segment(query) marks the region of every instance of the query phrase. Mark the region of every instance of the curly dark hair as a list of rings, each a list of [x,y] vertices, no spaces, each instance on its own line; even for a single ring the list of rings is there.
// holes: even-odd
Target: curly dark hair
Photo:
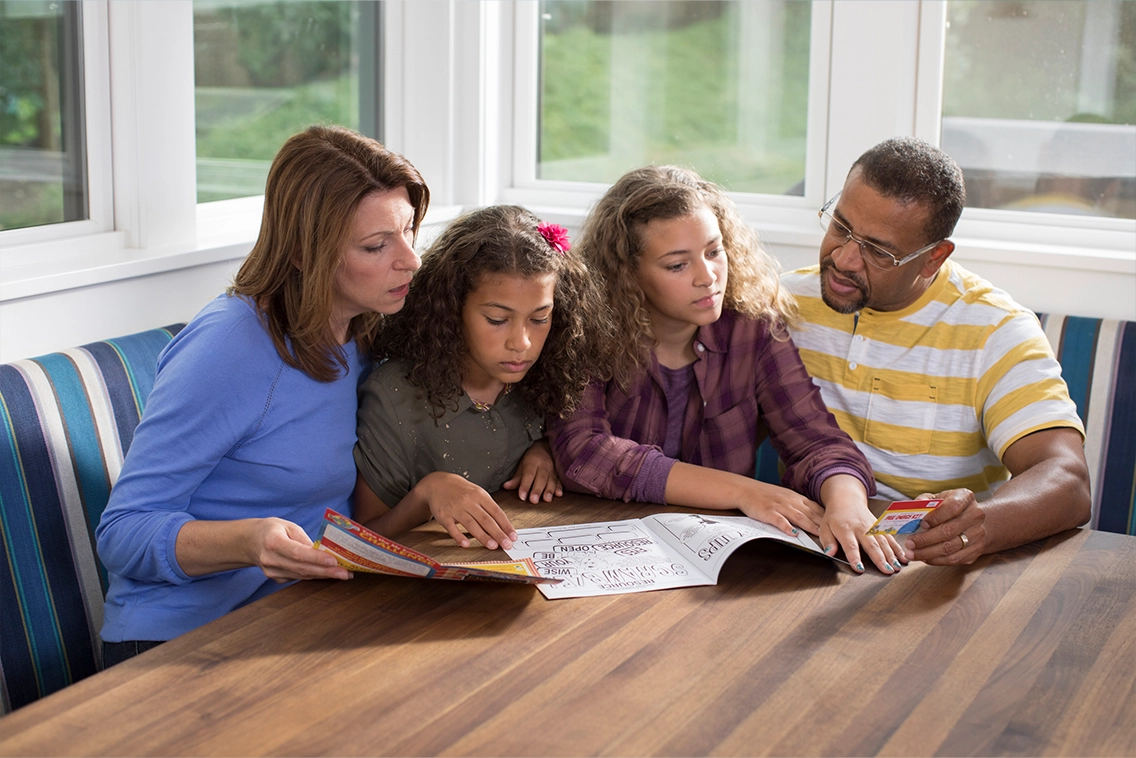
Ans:
[[[529,210],[516,206],[490,206],[466,214],[453,221],[424,253],[421,268],[414,276],[404,308],[384,320],[375,343],[375,357],[402,359],[408,366],[407,380],[424,392],[436,418],[455,408],[462,393],[461,367],[467,352],[462,317],[465,300],[485,275],[500,274],[528,277],[556,274],[551,328],[539,358],[514,388],[536,414],[567,417],[575,410],[589,381],[608,379],[606,352],[612,344],[612,320],[602,295],[583,261],[575,253],[556,251],[538,229],[539,220]]]
[[[928,208],[929,214],[924,234],[929,243],[944,240],[952,234],[965,205],[966,197],[963,173],[956,161],[943,151],[924,141],[913,137],[899,137],[889,139],[871,148],[858,158],[850,170],[860,169],[862,182],[886,197]]]
[[[614,356],[613,377],[625,389],[650,362],[650,353],[658,343],[653,336],[645,297],[638,283],[638,267],[644,250],[641,232],[651,220],[686,217],[704,205],[715,212],[727,257],[728,275],[723,306],[750,319],[767,319],[774,337],[785,341],[789,336],[785,325],[792,325],[799,314],[794,298],[780,285],[780,265],[763,250],[755,230],[742,219],[735,205],[718,185],[705,180],[693,171],[675,166],[649,166],[627,172],[605,193],[586,219],[576,248],[581,256],[602,279],[606,296],[616,321],[616,331],[622,343]]]

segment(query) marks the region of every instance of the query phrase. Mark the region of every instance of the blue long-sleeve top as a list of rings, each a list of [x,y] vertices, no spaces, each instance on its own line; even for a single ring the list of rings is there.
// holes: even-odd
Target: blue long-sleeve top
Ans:
[[[254,305],[242,297],[221,295],[204,308],[160,353],[155,384],[96,533],[98,554],[110,573],[102,633],[103,641],[168,640],[285,586],[267,578],[259,566],[188,577],[176,561],[175,544],[180,527],[192,520],[228,520],[274,516],[297,523],[313,539],[327,507],[349,515],[355,474],[352,451],[356,438],[357,389],[370,363],[351,343],[345,346],[349,370],[334,382],[320,383],[281,359]]]

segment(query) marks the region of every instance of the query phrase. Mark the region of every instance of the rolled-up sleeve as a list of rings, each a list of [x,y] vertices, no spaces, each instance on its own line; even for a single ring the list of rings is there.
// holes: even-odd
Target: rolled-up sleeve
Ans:
[[[189,508],[195,492],[222,459],[255,428],[266,405],[264,387],[271,386],[272,377],[263,375],[279,368],[250,362],[240,343],[206,323],[181,333],[160,357],[155,382],[122,469],[96,531],[98,557],[110,572],[138,581],[184,584],[196,580],[183,572],[176,559],[176,540],[182,525],[195,519]]]
[[[818,388],[813,382],[791,340],[781,341],[769,339],[759,356],[757,399],[772,442],[786,468],[781,480],[784,485],[820,503],[820,487],[829,476],[842,473],[854,475],[862,481],[869,496],[875,495],[875,484],[870,465],[848,435],[840,429],[833,415],[827,408]]]
[[[629,501],[633,498],[633,485],[651,451],[662,451],[657,446],[639,444],[633,440],[614,436],[606,408],[604,383],[595,382],[587,389],[575,414],[569,419],[549,419],[547,430],[556,464],[562,480],[569,489],[594,494],[605,498]]]

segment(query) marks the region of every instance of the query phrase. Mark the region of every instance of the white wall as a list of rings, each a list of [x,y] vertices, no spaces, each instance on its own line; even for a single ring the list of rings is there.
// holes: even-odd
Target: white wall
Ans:
[[[114,281],[0,302],[0,362],[8,362],[95,341],[188,320],[209,301],[227,287],[241,262],[237,259]]]
[[[0,302],[0,362],[6,362],[190,319],[202,306],[228,286],[242,259],[238,256],[230,259]],[[1035,310],[1087,316],[1136,320],[1136,265],[1119,259],[1113,270],[1085,270],[1077,267],[1075,260],[1056,256],[1050,264],[1038,263],[1038,256],[993,255],[984,247],[981,257],[973,255],[966,239],[960,239],[954,259],[1011,293],[1021,304]],[[768,249],[781,260],[784,270],[815,264],[819,239],[786,239],[787,235],[770,234],[765,236]],[[424,230],[423,240],[432,236],[432,230]]]

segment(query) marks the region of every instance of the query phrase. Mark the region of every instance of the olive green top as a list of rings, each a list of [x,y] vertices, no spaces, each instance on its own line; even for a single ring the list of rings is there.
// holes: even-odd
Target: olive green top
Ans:
[[[523,455],[535,440],[543,437],[544,419],[527,410],[517,392],[504,392],[493,405],[480,409],[465,392],[457,400],[457,411],[450,409],[439,419],[431,418],[432,408],[421,391],[406,380],[406,366],[400,361],[388,361],[375,368],[361,388],[354,458],[359,471],[376,495],[389,507],[393,507],[427,474],[437,471],[455,473],[491,492],[498,490],[514,473]]]

